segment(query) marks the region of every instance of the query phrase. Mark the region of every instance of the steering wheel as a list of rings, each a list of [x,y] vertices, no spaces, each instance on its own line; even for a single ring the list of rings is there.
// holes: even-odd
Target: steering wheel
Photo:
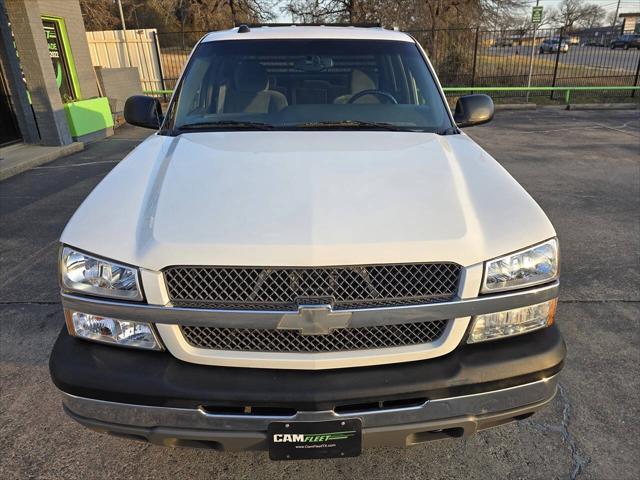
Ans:
[[[368,89],[359,92],[353,95],[347,102],[347,104],[351,104],[360,98],[369,95],[373,95],[382,97],[387,98],[390,102],[394,104],[398,104],[398,102],[393,95],[387,92],[381,90],[373,89]]]

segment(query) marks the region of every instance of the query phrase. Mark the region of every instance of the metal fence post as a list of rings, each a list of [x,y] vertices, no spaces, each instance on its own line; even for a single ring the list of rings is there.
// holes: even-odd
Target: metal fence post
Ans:
[[[632,85],[637,86],[638,86],[638,82],[640,74],[640,57],[639,57],[635,75],[634,84]],[[635,94],[636,90],[632,90],[631,93],[631,97],[635,97]]]
[[[533,66],[535,53],[536,48],[535,48],[537,29],[537,24],[533,24],[533,31],[531,47],[531,52],[530,56],[529,69],[527,83],[527,87],[530,88],[531,86],[533,70]],[[530,92],[531,91],[527,90],[526,97],[526,103],[529,103]]]
[[[475,86],[476,73],[477,59],[478,46],[479,38],[479,27],[477,27],[476,29],[475,42],[474,51],[473,62],[472,73],[472,77],[471,86]]]
[[[156,57],[158,63],[160,79],[161,87],[162,91],[166,90],[161,54],[157,32],[154,29],[153,33],[153,37],[155,49]],[[163,99],[166,103],[166,94],[163,93]]]
[[[552,87],[556,87],[557,73],[558,67],[560,54],[561,52],[561,48],[564,30],[564,26],[560,29],[560,33],[558,47],[555,64],[554,69],[552,85]],[[555,91],[552,91],[551,96],[550,94],[550,99],[553,99]]]

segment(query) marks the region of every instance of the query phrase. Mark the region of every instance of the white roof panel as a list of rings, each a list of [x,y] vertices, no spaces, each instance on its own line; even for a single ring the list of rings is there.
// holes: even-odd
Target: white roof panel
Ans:
[[[265,26],[261,27],[252,27],[248,33],[238,33],[238,28],[228,30],[212,32],[206,35],[202,42],[225,40],[256,40],[279,39],[337,39],[370,40],[384,40],[414,42],[411,37],[402,32],[375,27],[371,28],[355,27],[309,26],[294,26],[274,27]]]

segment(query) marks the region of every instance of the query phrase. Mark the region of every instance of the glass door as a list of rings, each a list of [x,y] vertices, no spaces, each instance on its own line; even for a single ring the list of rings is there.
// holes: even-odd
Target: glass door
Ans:
[[[11,100],[3,72],[0,65],[0,146],[15,142],[21,140],[21,136],[14,113]]]

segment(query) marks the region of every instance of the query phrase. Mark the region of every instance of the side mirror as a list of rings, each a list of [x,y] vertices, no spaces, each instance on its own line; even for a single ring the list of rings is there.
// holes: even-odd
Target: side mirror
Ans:
[[[124,116],[126,121],[130,124],[146,128],[155,129],[159,129],[163,118],[160,102],[156,98],[142,95],[135,95],[127,98],[124,109]]]
[[[455,108],[454,119],[458,127],[461,128],[483,124],[491,121],[494,115],[494,105],[492,100],[489,96],[482,94],[473,94],[460,97],[457,102]]]

